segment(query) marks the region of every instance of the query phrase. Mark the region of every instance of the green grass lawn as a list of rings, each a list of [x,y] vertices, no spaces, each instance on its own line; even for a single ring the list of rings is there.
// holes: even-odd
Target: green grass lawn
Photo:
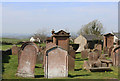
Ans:
[[[69,77],[63,78],[62,79],[113,79],[118,78],[118,71],[117,67],[111,67],[113,71],[109,72],[91,72],[84,70],[83,70],[82,66],[83,68],[83,63],[84,59],[81,59],[81,56],[79,52],[77,55],[76,53],[75,66],[75,71],[69,71]],[[15,74],[17,70],[18,62],[18,57],[14,55],[10,55],[3,58],[3,76],[2,74],[3,79],[29,79],[27,78],[16,77]],[[35,78],[28,78],[31,79],[45,79],[44,76],[44,69],[40,68],[42,67],[42,64],[36,64],[35,73]],[[6,59],[9,59],[9,62],[7,62],[8,60]],[[59,78],[57,79],[61,79],[62,78]]]

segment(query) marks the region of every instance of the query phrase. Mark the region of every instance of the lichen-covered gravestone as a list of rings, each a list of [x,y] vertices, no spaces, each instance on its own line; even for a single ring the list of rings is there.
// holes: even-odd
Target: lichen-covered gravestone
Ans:
[[[44,72],[45,70],[44,74],[45,72],[45,77],[48,78],[64,77],[66,77],[68,76],[68,52],[65,50],[57,46],[54,46],[53,44],[53,47],[51,43],[51,47],[47,46],[46,47],[46,52],[45,56],[46,54],[45,61]]]
[[[16,76],[21,77],[34,77],[34,72],[36,61],[37,54],[39,51],[39,50],[36,44],[31,42],[27,42],[23,44],[21,48],[21,51],[19,55],[19,60],[18,58],[19,62],[17,71]]]

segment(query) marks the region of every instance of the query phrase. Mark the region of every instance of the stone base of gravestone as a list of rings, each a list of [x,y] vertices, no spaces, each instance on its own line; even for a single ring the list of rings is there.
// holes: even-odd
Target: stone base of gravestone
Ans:
[[[34,74],[25,73],[21,73],[19,72],[15,74],[17,75],[15,76],[24,77],[33,77],[34,79]]]

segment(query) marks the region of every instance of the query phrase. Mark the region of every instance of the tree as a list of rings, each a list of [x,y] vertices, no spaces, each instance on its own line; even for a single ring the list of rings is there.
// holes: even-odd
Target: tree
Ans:
[[[103,33],[104,33],[104,31],[103,26],[101,22],[97,20],[93,20],[93,21],[83,26],[82,27],[78,32],[77,34],[82,34],[83,36],[83,34],[85,35],[90,34],[88,35],[93,34],[99,36]]]
[[[47,33],[46,29],[39,29],[33,36],[33,37],[38,38],[39,38],[41,43],[44,43],[47,37]]]

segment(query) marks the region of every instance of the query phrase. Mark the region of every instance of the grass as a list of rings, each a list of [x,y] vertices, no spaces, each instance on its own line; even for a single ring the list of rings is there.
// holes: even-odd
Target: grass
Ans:
[[[77,55],[76,53],[75,66],[75,71],[69,71],[69,77],[61,78],[56,78],[59,79],[113,79],[118,78],[118,71],[117,67],[111,67],[113,71],[109,72],[91,72],[87,71],[82,68],[83,66],[83,61],[88,59],[83,59],[82,60],[81,55],[79,52]],[[12,55],[8,55],[10,56],[3,57],[3,76],[2,74],[3,79],[28,79],[26,78],[16,77],[15,75],[17,70],[18,62],[18,56]],[[41,79],[45,79],[44,76],[44,69],[40,68],[42,67],[42,64],[36,64],[35,73],[35,78],[29,78],[29,79]],[[7,45],[6,47],[6,45],[2,47],[5,49],[7,48],[12,46]],[[46,45],[44,44],[43,44],[41,45]],[[9,58],[9,62],[8,60]]]
[[[9,43],[15,44],[19,42],[25,41],[29,41],[29,39],[21,39],[9,38],[0,38],[0,42],[1,41]]]

